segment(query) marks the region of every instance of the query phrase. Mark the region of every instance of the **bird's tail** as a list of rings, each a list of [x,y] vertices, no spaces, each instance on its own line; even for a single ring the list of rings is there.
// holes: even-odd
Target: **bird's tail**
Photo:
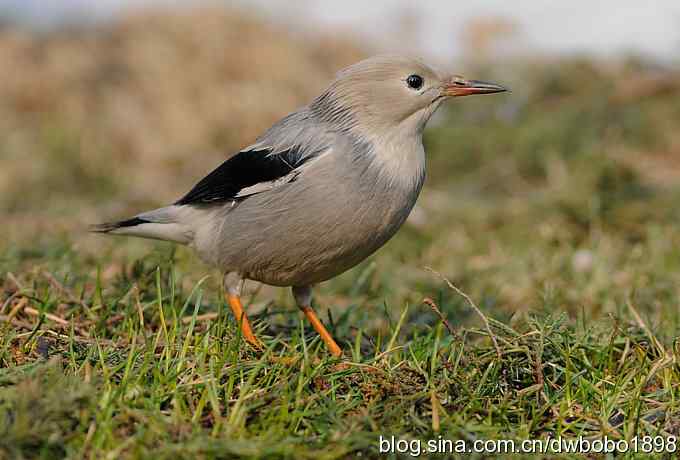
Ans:
[[[193,207],[173,205],[139,214],[131,218],[115,222],[94,225],[89,228],[91,232],[133,236],[176,242],[182,244],[190,244],[194,238],[193,224],[198,220],[196,214],[202,211]]]

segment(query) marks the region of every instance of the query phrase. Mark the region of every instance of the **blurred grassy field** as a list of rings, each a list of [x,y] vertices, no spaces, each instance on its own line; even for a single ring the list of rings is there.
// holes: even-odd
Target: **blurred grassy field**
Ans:
[[[365,264],[317,288],[317,308],[355,364],[343,367],[332,362],[309,329],[304,329],[288,291],[250,286],[249,307],[270,349],[264,357],[242,346],[221,300],[218,273],[200,264],[188,250],[162,243],[88,235],[88,223],[122,217],[174,200],[229,153],[246,144],[277,118],[310,100],[340,68],[373,52],[327,32],[292,32],[238,12],[203,10],[186,14],[137,15],[103,28],[40,34],[8,26],[0,31],[0,213],[0,455],[9,458],[260,458],[346,458],[378,456],[378,435],[397,435],[405,439],[543,438],[550,435],[625,438],[648,435],[680,436],[680,343],[676,342],[680,325],[680,72],[637,58],[605,63],[582,58],[537,59],[462,64],[461,74],[508,84],[514,91],[510,95],[452,101],[427,130],[428,180],[414,213],[395,239]],[[425,267],[439,271],[471,297],[488,318],[502,356],[498,355],[481,320],[465,300]],[[432,298],[455,331],[452,336],[423,299]],[[302,358],[293,366],[270,362],[269,354]]]

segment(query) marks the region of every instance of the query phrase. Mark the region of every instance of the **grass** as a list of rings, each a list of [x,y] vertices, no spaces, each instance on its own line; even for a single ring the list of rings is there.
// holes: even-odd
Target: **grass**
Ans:
[[[0,167],[13,172],[1,181],[3,219],[0,252],[0,458],[380,458],[380,436],[408,440],[543,439],[555,436],[622,439],[680,435],[680,306],[679,159],[680,88],[676,74],[637,59],[607,66],[584,58],[470,69],[465,73],[510,85],[512,96],[467,99],[450,104],[426,133],[429,180],[413,214],[399,234],[370,260],[315,290],[317,311],[346,351],[343,363],[331,359],[295,307],[288,291],[251,285],[245,299],[267,352],[257,353],[245,345],[220,293],[219,274],[199,264],[188,250],[165,244],[83,234],[86,223],[126,215],[173,199],[200,174],[186,164],[214,164],[213,158],[187,155],[215,145],[192,144],[191,138],[206,138],[197,126],[239,134],[241,120],[223,120],[196,111],[194,122],[136,130],[134,139],[114,124],[118,113],[102,102],[114,88],[133,101],[149,92],[152,103],[132,109],[133,119],[149,119],[166,107],[186,107],[172,99],[186,83],[179,74],[161,94],[126,80],[104,89],[81,83],[48,94],[20,103],[3,106],[16,126],[1,126],[0,151],[25,156],[15,162],[0,156]],[[143,26],[139,40],[159,40],[173,50],[152,68],[173,67],[184,38],[207,33],[223,19],[198,31],[159,23]],[[128,72],[151,64],[122,50],[96,53],[86,73],[115,64]],[[51,106],[52,116],[39,119],[42,135],[35,137],[31,104]],[[81,118],[80,100],[106,114],[106,124]],[[224,82],[202,79],[199,94],[222,94]],[[240,23],[256,51],[259,27]],[[90,155],[95,147],[106,144],[111,163]],[[62,49],[80,57],[78,40],[68,40]],[[338,51],[323,62],[340,62],[352,53]],[[117,42],[93,40],[88,45],[97,50]],[[265,126],[274,113],[248,117]],[[158,152],[177,152],[183,160],[169,160]],[[291,102],[310,96],[298,87]],[[136,21],[125,32],[108,31],[134,37]],[[314,52],[300,49],[310,67]],[[628,454],[616,458],[650,458],[649,454]],[[446,275],[453,288],[425,267]],[[230,139],[224,142],[244,145],[252,139]],[[277,45],[296,50],[303,45],[283,42]],[[316,83],[331,70],[316,70]],[[148,170],[159,174],[141,183]],[[488,328],[467,297],[488,320]],[[46,80],[60,85],[60,74]],[[290,68],[290,81],[301,81]],[[38,47],[51,47],[49,37]]]
[[[630,303],[628,315],[590,324],[582,317],[570,322],[564,313],[534,317],[517,326],[490,319],[491,330],[503,355],[499,358],[490,342],[476,339],[488,335],[484,328],[465,327],[449,333],[428,306],[407,305],[398,317],[386,316],[389,325],[375,333],[344,315],[332,325],[343,342],[349,359],[347,366],[330,359],[317,337],[304,329],[298,317],[265,310],[257,323],[269,349],[260,355],[243,344],[234,322],[217,295],[210,296],[199,281],[189,293],[180,288],[170,261],[158,269],[142,262],[131,268],[131,279],[116,279],[114,292],[98,283],[80,295],[49,277],[37,276],[31,286],[18,287],[14,297],[37,307],[32,323],[16,320],[19,306],[4,314],[15,319],[3,325],[0,348],[4,368],[0,373],[0,447],[9,458],[227,458],[240,456],[256,458],[348,458],[360,452],[369,457],[376,456],[378,436],[435,439],[440,434],[452,439],[538,438],[546,435],[627,438],[645,435],[678,435],[678,349],[662,344]],[[57,307],[82,311],[79,319],[55,322],[45,315]],[[263,329],[263,319],[279,316],[275,336]],[[273,357],[298,358],[293,364],[276,361]],[[450,310],[449,301],[440,299],[442,310]]]

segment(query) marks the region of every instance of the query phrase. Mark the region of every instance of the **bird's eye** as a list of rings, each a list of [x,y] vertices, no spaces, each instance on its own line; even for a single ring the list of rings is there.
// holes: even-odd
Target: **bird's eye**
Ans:
[[[424,79],[420,76],[415,74],[408,77],[407,76],[406,82],[409,87],[409,88],[417,90],[421,88],[423,88],[422,87],[424,83]]]

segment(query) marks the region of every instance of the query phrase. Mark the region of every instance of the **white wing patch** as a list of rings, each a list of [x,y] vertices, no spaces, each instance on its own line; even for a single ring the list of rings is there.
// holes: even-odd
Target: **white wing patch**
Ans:
[[[240,199],[256,194],[268,191],[273,189],[284,184],[291,182],[297,177],[300,171],[299,170],[295,170],[287,175],[274,180],[273,181],[261,182],[248,187],[243,188],[235,195],[234,199]]]
[[[243,188],[234,196],[234,203],[243,198],[271,190],[294,181],[299,175],[322,157],[328,154],[333,149],[327,149],[327,150],[317,155],[302,165],[293,170],[288,174],[272,181],[260,182],[251,186]]]

